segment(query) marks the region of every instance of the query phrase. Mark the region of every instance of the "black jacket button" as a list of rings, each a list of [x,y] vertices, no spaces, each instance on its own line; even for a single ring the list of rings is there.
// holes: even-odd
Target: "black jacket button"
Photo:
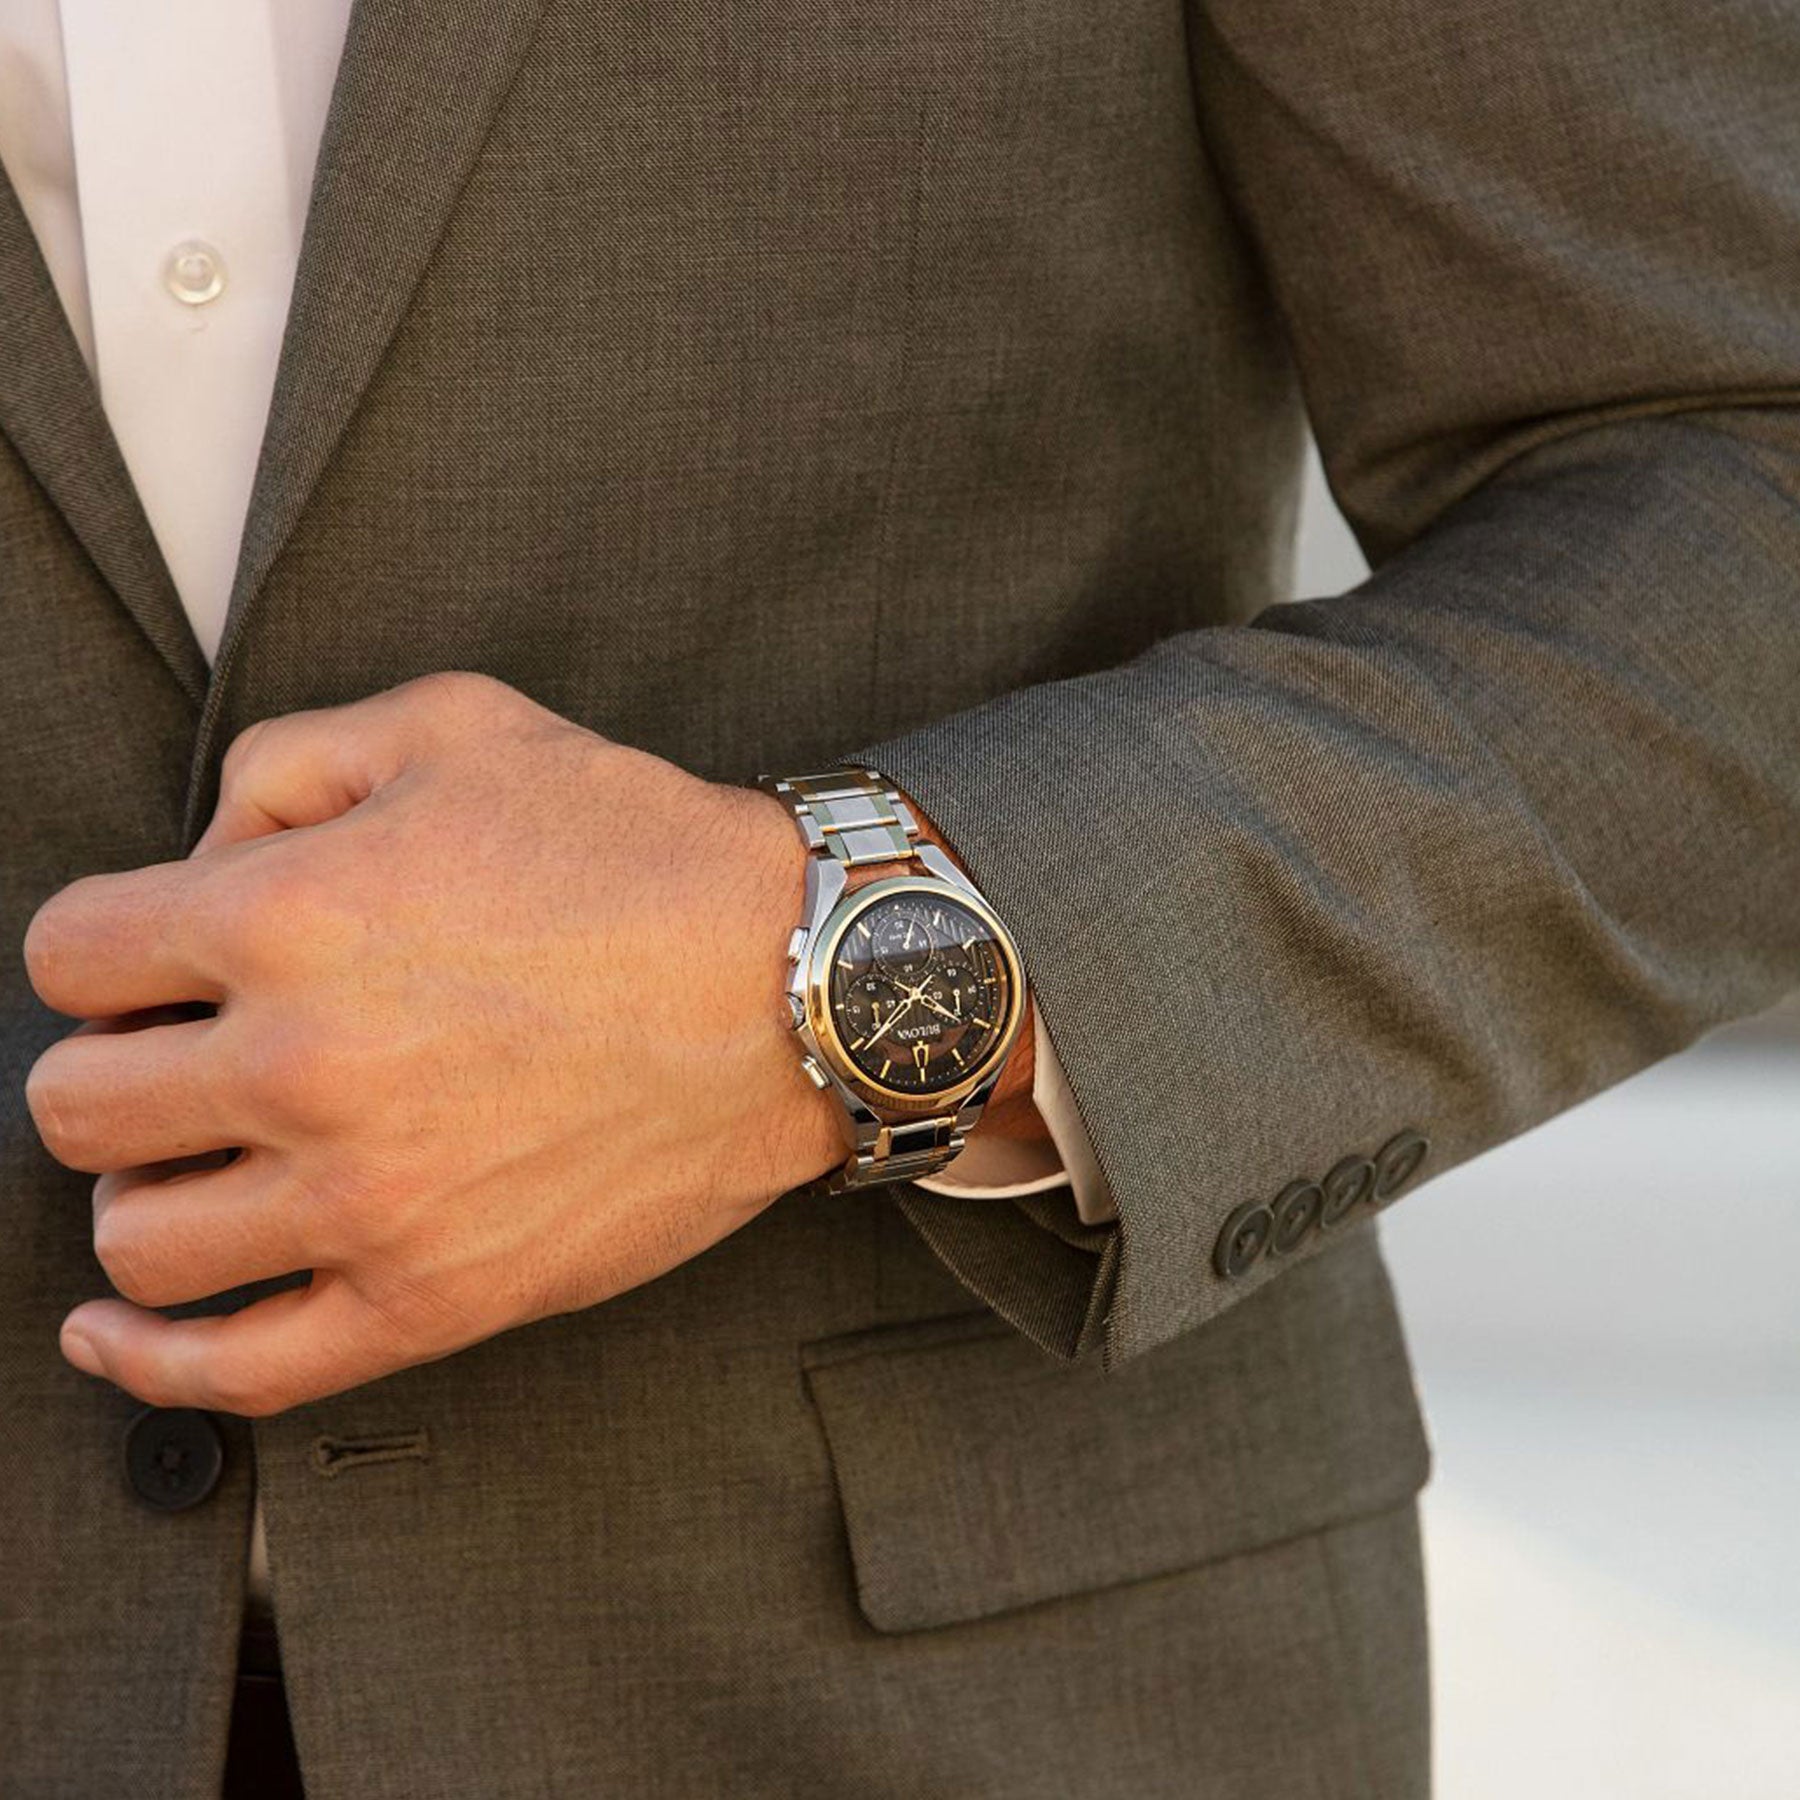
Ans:
[[[1327,1230],[1340,1223],[1375,1190],[1376,1166],[1368,1157],[1350,1156],[1337,1163],[1324,1178],[1321,1223]]]
[[[224,1445],[216,1424],[208,1413],[196,1409],[150,1407],[136,1415],[127,1428],[124,1447],[126,1476],[134,1495],[148,1506],[171,1513],[202,1503],[215,1488],[223,1467]]]
[[[1408,1129],[1396,1134],[1375,1154],[1375,1199],[1381,1201],[1390,1198],[1416,1173],[1428,1150],[1428,1140],[1416,1131]]]
[[[1215,1245],[1214,1266],[1219,1274],[1228,1279],[1234,1279],[1246,1273],[1258,1260],[1267,1246],[1274,1226],[1274,1216],[1269,1206],[1260,1202],[1251,1202],[1239,1207],[1227,1218]]]
[[[1287,1254],[1297,1248],[1313,1230],[1320,1219],[1323,1197],[1319,1184],[1306,1180],[1296,1180],[1283,1189],[1273,1205],[1273,1227],[1269,1246],[1271,1254]]]

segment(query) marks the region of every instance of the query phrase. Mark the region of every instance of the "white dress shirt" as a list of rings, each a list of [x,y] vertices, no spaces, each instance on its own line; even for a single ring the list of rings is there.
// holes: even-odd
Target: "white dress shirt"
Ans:
[[[182,603],[209,663],[217,652],[271,396],[320,140],[352,5],[345,0],[0,0],[0,158],[29,220]],[[1093,1224],[1117,1216],[1064,1077],[1035,1009],[1035,1102],[1052,1134],[1048,1143],[977,1136],[946,1170],[918,1185],[948,1193],[1001,1198],[1070,1185],[1080,1217]],[[259,1502],[251,1535],[251,1602],[267,1604],[267,1563]]]

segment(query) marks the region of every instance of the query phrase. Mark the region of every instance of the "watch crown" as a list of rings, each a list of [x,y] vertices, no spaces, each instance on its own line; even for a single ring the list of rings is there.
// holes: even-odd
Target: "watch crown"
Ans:
[[[790,992],[787,996],[790,1015],[790,1028],[797,1029],[804,1023],[806,1011],[804,1002],[800,995]]]

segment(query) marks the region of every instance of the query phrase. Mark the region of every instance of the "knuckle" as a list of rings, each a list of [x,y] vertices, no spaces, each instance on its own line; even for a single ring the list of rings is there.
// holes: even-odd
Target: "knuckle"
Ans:
[[[53,898],[39,907],[27,924],[22,947],[23,960],[28,978],[34,990],[42,997],[53,979],[58,960],[57,935],[60,927],[57,900]]]
[[[362,1264],[390,1248],[403,1231],[403,1212],[400,1196],[377,1176],[362,1170],[340,1170],[313,1183],[307,1199],[307,1239],[318,1259],[329,1266]]]
[[[262,1033],[252,1048],[239,1052],[237,1073],[240,1084],[261,1116],[302,1131],[325,1133],[341,1127],[354,1116],[353,1086],[340,1061],[318,1036],[298,1030]]]
[[[145,1307],[173,1303],[182,1297],[171,1287],[166,1261],[144,1237],[117,1209],[107,1208],[98,1215],[94,1228],[94,1249],[97,1260],[115,1290],[125,1299]]]
[[[411,695],[432,708],[457,716],[483,716],[509,705],[517,698],[516,691],[495,677],[472,670],[453,669],[435,671],[419,676],[408,684]]]
[[[258,1360],[240,1356],[224,1366],[212,1371],[206,1381],[210,1406],[214,1409],[248,1418],[268,1417],[296,1403],[277,1371],[264,1367]]]
[[[152,1370],[140,1372],[128,1362],[118,1375],[119,1384],[147,1405],[158,1407],[185,1407],[197,1404],[192,1392],[168,1374]]]
[[[327,894],[320,877],[304,858],[264,853],[253,858],[234,873],[231,890],[231,912],[241,932],[282,947],[305,936],[302,921],[319,909]]]
[[[464,669],[445,669],[427,673],[418,679],[428,693],[457,702],[467,702],[493,697],[505,691],[504,684],[482,672]]]
[[[53,1046],[39,1057],[26,1076],[25,1095],[28,1111],[46,1149],[56,1160],[68,1163],[82,1154],[89,1140],[89,1127],[62,1065],[66,1055],[59,1046]]]
[[[378,1280],[362,1283],[363,1298],[371,1311],[383,1322],[393,1346],[409,1353],[436,1353],[464,1345],[484,1334],[477,1308],[454,1290],[454,1286],[439,1279],[425,1279],[398,1268],[386,1270]]]
[[[86,899],[92,896],[98,877],[79,876],[42,902],[27,923],[21,947],[22,960],[31,986],[40,996],[54,1005],[54,995],[60,984],[60,972],[72,954],[71,924]]]
[[[220,784],[223,789],[240,784],[267,746],[276,721],[272,719],[262,719],[251,723],[239,731],[228,745],[220,766]]]
[[[259,857],[216,880],[206,893],[204,914],[196,929],[222,963],[240,978],[265,978],[290,965],[295,948],[308,940],[304,912],[306,901],[291,873],[278,867],[280,857]]]

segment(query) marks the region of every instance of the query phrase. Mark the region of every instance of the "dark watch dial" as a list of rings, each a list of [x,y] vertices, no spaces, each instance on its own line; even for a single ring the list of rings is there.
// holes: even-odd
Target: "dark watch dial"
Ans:
[[[954,1087],[976,1070],[1002,1037],[1012,1002],[1011,971],[988,923],[949,895],[903,892],[880,896],[863,911],[837,942],[828,988],[832,1013],[845,1055],[865,1076],[887,1088],[910,1094],[928,1094]]]

